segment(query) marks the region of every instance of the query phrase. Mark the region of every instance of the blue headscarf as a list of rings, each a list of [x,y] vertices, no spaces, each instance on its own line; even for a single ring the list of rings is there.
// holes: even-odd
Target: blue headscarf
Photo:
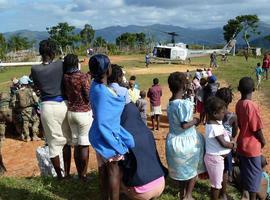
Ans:
[[[92,56],[89,61],[89,69],[93,78],[97,81],[99,82],[99,81],[102,77],[102,75],[106,72],[110,65],[110,61],[108,57],[108,56],[101,54],[97,54],[93,56]]]

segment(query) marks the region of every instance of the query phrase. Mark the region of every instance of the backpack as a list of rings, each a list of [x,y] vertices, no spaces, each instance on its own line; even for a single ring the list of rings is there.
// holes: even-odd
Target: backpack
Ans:
[[[27,89],[22,89],[24,90],[19,90],[17,94],[17,98],[19,107],[21,108],[25,108],[33,105],[34,103],[33,98],[31,92],[31,90]]]
[[[2,92],[1,94],[0,92],[0,108],[6,106],[8,106],[10,101],[10,94],[6,92]]]

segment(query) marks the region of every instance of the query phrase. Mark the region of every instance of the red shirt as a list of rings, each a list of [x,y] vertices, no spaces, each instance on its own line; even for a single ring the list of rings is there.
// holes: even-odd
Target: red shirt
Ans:
[[[64,75],[64,90],[68,100],[68,110],[74,112],[85,112],[90,111],[89,97],[90,83],[90,78],[88,75],[79,71],[72,73],[68,73]]]
[[[264,57],[263,62],[262,68],[270,68],[270,59],[269,58],[265,58]]]
[[[162,90],[160,86],[158,85],[154,85],[150,88],[149,89],[147,95],[148,98],[150,98],[150,104],[153,106],[159,106],[161,105],[161,101],[160,101],[162,94]]]
[[[256,157],[261,155],[261,144],[257,138],[255,136],[256,132],[261,129],[263,128],[258,106],[253,102],[250,100],[239,100],[236,105],[236,111],[238,122],[238,124],[240,131],[239,135],[237,139],[237,150],[239,154],[247,157]]]

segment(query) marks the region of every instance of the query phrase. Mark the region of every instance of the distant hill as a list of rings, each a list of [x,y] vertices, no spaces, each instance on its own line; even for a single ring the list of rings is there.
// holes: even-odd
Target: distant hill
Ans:
[[[112,26],[97,30],[96,31],[95,37],[102,36],[107,42],[114,43],[116,38],[123,33],[127,32],[131,32],[135,33],[144,32],[147,37],[151,37],[155,42],[169,42],[171,38],[166,32],[175,32],[180,35],[175,38],[177,42],[182,42],[188,44],[197,44],[211,46],[216,45],[225,44],[223,37],[223,28],[202,29],[190,28],[185,28],[177,26],[169,25],[157,24],[153,24],[155,25],[143,26],[132,25],[126,26]],[[21,36],[26,37],[30,40],[36,40],[36,45],[42,40],[48,38],[48,33],[45,31],[38,31],[21,30],[13,32],[7,32],[3,35],[8,39],[11,35],[15,35],[17,34]],[[251,39],[252,46],[259,46],[265,48],[270,48],[270,43],[263,38],[267,35],[270,35],[270,25],[265,23],[260,23],[258,30],[262,33],[257,36],[253,36]],[[237,37],[237,44],[242,45],[245,43],[241,37]],[[79,33],[81,29],[77,28],[74,32]]]

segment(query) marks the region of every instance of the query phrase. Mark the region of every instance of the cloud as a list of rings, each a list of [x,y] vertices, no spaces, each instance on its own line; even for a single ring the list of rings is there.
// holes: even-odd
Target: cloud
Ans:
[[[270,21],[269,4],[268,0],[257,0],[255,4],[253,0],[190,0],[186,1],[182,0],[53,0],[41,0],[37,1],[31,0],[0,0],[0,19],[6,22],[5,26],[0,26],[0,31],[14,30],[23,29],[26,24],[31,24],[31,30],[45,30],[46,27],[55,25],[60,22],[67,22],[77,27],[82,27],[86,23],[91,24],[96,30],[107,26],[120,25],[124,26],[133,24],[136,25],[167,24],[185,27],[200,28],[207,28],[222,27],[230,19],[236,16],[246,14],[257,14],[261,20],[266,22]],[[12,8],[10,6],[13,1]]]
[[[147,7],[166,8],[176,8],[189,6],[193,5],[192,6],[198,7],[202,5],[210,5],[208,6],[215,5],[221,5],[234,3],[237,1],[233,0],[226,0],[228,1],[220,0],[190,0],[186,1],[182,0],[151,0],[124,0],[127,5],[135,5],[141,7]],[[237,2],[245,3],[245,0],[239,0]]]
[[[6,0],[0,0],[0,10],[4,10],[10,8],[13,4],[14,3],[13,0],[10,1]]]
[[[123,6],[123,0],[73,0],[72,6],[73,5],[72,11],[86,11],[90,10],[99,9],[101,12],[102,10],[106,11],[106,9],[111,9],[118,8],[122,6]]]

